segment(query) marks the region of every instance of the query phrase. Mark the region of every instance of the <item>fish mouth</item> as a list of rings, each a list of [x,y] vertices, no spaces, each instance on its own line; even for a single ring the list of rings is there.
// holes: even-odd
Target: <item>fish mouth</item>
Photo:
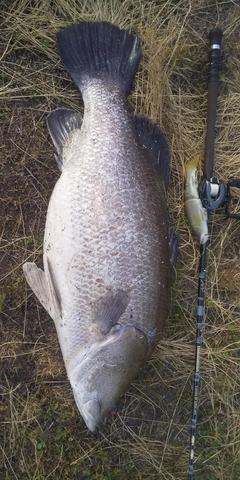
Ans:
[[[87,426],[92,433],[97,433],[101,427],[104,422],[97,421],[96,419],[100,417],[101,411],[100,403],[98,399],[93,399],[85,402],[85,403],[80,401],[79,396],[75,391],[76,390],[73,390],[75,402]]]
[[[124,394],[130,384],[146,361],[148,352],[148,343],[146,335],[141,331],[132,325],[119,326],[112,327],[110,332],[90,345],[86,353],[79,352],[78,357],[68,376],[73,390],[76,403],[79,410],[84,419],[86,424],[91,431],[95,432],[105,425],[109,417],[116,412],[116,406],[122,394]]]
[[[102,410],[101,401],[98,397],[97,391],[89,392],[90,395],[94,394],[94,398],[84,402],[79,396],[79,391],[77,392],[73,388],[74,398],[77,406],[87,426],[91,432],[95,434],[105,427],[110,417],[116,416],[117,411],[117,407],[114,401],[110,407],[103,412]],[[82,392],[84,398],[87,393],[87,391]]]
[[[100,362],[91,368],[85,377],[79,383],[72,384],[75,402],[87,426],[92,433],[96,433],[100,430],[105,427],[109,417],[117,412],[117,409],[114,401],[110,403],[108,408],[104,407],[102,400],[99,396],[98,388],[94,389],[95,382],[101,377],[102,370],[104,371],[105,362]],[[109,401],[111,397],[111,392],[109,392]],[[109,368],[118,366],[109,365]]]
[[[100,352],[102,348],[106,347],[110,344],[116,342],[123,334],[126,328],[116,324],[110,331],[109,333],[98,339],[91,342],[78,352],[76,356],[68,365],[68,375],[73,391],[76,404],[87,426],[92,433],[96,433],[106,425],[107,421],[111,414],[111,411],[117,411],[114,402],[112,407],[110,406],[108,410],[102,410],[102,403],[97,390],[94,386],[98,381],[106,365],[110,368],[118,367],[115,364],[107,363],[103,360],[96,357],[98,351],[100,356]]]

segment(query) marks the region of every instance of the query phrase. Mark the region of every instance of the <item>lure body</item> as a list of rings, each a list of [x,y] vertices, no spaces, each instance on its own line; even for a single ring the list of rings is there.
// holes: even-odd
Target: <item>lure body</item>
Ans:
[[[198,190],[197,170],[197,166],[199,159],[199,154],[189,161],[185,163],[185,169],[186,173],[185,190],[185,206],[186,214],[194,234],[198,239],[200,244],[205,244],[208,239],[208,234],[207,213],[206,209],[202,205],[202,203],[199,197]]]

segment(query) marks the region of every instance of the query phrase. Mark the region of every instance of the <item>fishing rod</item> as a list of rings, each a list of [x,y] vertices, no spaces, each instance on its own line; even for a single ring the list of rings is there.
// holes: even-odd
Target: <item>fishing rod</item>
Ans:
[[[218,88],[220,73],[220,67],[222,32],[219,28],[210,31],[209,36],[211,50],[210,53],[210,65],[208,83],[208,99],[207,128],[205,146],[203,176],[199,186],[197,182],[197,173],[196,168],[198,157],[196,157],[191,161],[186,163],[186,177],[185,204],[187,216],[195,234],[198,238],[200,246],[200,254],[198,278],[197,324],[196,329],[195,360],[193,390],[193,396],[191,426],[189,463],[188,470],[188,480],[193,480],[194,451],[195,447],[197,417],[198,399],[200,376],[200,360],[202,341],[202,334],[204,314],[204,296],[206,261],[206,253],[208,237],[208,223],[210,212],[221,207],[225,207],[225,218],[231,218],[240,219],[240,214],[229,213],[229,205],[231,200],[230,187],[234,186],[240,188],[240,179],[230,179],[226,186],[217,177],[213,177],[215,132],[218,92]]]

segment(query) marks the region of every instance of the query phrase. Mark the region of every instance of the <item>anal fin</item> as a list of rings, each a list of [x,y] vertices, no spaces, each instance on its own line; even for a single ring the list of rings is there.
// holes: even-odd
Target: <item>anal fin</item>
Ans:
[[[54,145],[57,151],[57,155],[55,155],[56,160],[60,171],[62,171],[63,159],[63,148],[71,132],[77,129],[80,130],[82,123],[82,116],[73,110],[69,109],[60,108],[52,111],[47,118],[47,123],[48,129]]]

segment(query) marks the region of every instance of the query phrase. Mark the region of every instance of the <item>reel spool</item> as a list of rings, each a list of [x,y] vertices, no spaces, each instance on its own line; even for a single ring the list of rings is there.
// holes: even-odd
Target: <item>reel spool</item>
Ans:
[[[230,187],[240,188],[240,179],[232,179],[228,181],[227,186],[225,186],[223,182],[216,177],[213,177],[208,180],[207,179],[203,179],[198,188],[199,194],[203,207],[210,211],[215,210],[221,207],[225,207],[225,214],[226,218],[231,218],[240,219],[240,214],[229,213],[229,206],[232,199],[232,196],[230,191]]]

